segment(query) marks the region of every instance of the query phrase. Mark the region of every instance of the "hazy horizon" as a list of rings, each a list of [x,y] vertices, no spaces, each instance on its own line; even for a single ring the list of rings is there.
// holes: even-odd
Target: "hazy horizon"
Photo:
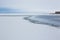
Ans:
[[[4,7],[11,8],[20,9],[30,12],[37,12],[44,11],[49,12],[53,12],[57,10],[60,10],[60,0],[0,0],[0,7]]]

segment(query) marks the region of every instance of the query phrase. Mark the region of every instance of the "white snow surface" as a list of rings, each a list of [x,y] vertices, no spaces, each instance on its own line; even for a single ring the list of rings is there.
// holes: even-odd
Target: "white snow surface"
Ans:
[[[58,28],[57,28],[50,26],[40,24],[36,24],[30,23],[30,22],[23,19],[25,17],[23,16],[0,16],[0,40],[60,40],[60,29]]]

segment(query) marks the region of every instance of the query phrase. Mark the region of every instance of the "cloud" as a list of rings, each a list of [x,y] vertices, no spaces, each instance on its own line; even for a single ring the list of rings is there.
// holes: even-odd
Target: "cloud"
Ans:
[[[6,7],[4,6],[8,7],[21,9],[26,9],[28,11],[35,11],[36,12],[45,11],[52,12],[50,11],[60,10],[60,0],[0,0],[0,6]]]
[[[18,9],[14,9],[10,8],[0,7],[0,13],[15,13],[24,12],[22,10]]]

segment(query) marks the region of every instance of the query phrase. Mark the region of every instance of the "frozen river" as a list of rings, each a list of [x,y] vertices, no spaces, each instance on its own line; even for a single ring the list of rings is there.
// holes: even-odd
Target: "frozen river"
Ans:
[[[47,25],[39,24],[34,24],[28,21],[24,20],[24,16],[0,16],[0,40],[60,40],[60,29],[58,28]]]

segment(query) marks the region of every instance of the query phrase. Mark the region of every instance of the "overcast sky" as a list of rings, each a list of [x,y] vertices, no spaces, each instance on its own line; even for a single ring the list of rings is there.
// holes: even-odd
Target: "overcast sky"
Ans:
[[[4,7],[15,8],[23,9],[31,11],[49,11],[60,10],[60,0],[0,0],[0,7]]]

